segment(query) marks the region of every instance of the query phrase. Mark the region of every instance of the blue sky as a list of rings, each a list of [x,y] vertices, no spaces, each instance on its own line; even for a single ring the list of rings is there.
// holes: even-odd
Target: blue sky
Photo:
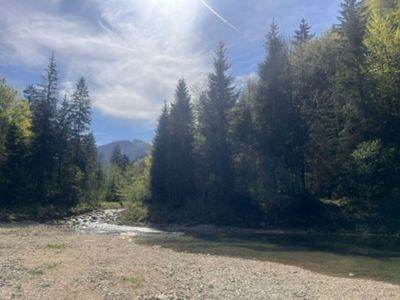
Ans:
[[[309,21],[315,33],[319,34],[330,28],[336,21],[340,0],[107,0],[0,0],[0,77],[5,77],[15,88],[22,90],[29,84],[38,83],[51,52],[55,53],[59,68],[61,81],[61,92],[71,93],[75,83],[81,75],[86,78],[90,88],[93,105],[93,116],[92,127],[99,145],[121,139],[141,139],[151,142],[159,112],[165,100],[170,101],[178,78],[185,77],[195,97],[197,92],[203,85],[211,66],[213,49],[219,41],[225,42],[229,50],[233,74],[240,80],[256,72],[258,64],[265,55],[263,47],[265,35],[272,20],[278,24],[284,38],[289,40],[302,17]]]

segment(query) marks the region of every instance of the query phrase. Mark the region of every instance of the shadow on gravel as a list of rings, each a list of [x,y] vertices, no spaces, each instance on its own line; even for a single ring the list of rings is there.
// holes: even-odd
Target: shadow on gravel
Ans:
[[[307,269],[329,275],[343,277],[364,278],[400,284],[400,239],[395,237],[386,237],[372,236],[368,237],[356,236],[344,236],[309,234],[269,234],[265,233],[249,234],[238,233],[232,234],[221,233],[215,234],[190,234],[180,235],[166,233],[155,235],[141,235],[136,238],[139,244],[156,245],[182,252],[186,252],[226,256],[269,261],[298,266]]]

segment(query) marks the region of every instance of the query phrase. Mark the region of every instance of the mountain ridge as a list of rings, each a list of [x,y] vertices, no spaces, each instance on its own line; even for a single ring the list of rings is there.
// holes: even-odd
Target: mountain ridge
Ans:
[[[122,154],[124,154],[132,161],[139,159],[147,154],[149,150],[151,145],[139,139],[135,139],[131,140],[124,140],[114,141],[105,145],[101,145],[97,147],[99,163],[104,167],[109,166],[112,152],[113,148],[118,145],[120,146]]]

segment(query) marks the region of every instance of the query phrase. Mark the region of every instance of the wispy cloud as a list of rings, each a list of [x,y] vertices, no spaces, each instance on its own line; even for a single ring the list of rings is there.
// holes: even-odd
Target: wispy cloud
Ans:
[[[194,31],[198,17],[197,0],[178,0],[170,1],[148,0],[129,0],[111,1],[87,0],[83,1],[91,10],[90,22],[80,14],[70,14],[60,13],[61,0],[54,0],[45,7],[45,0],[38,0],[37,8],[26,0],[3,2],[0,14],[0,72],[2,66],[14,66],[23,65],[38,68],[46,65],[49,54],[53,50],[61,66],[64,82],[68,86],[80,76],[86,76],[91,89],[95,108],[110,115],[137,120],[155,120],[164,100],[172,96],[177,80],[183,76],[192,83],[202,80],[208,70],[208,53],[199,50],[199,38]]]
[[[81,75],[87,77],[95,108],[108,115],[136,120],[155,121],[165,99],[170,100],[177,81],[183,75],[191,86],[200,86],[211,66],[212,49],[219,40],[225,41],[229,47],[234,72],[240,80],[257,70],[258,63],[264,56],[263,42],[269,25],[273,18],[277,20],[284,35],[290,38],[302,16],[306,17],[313,26],[313,30],[319,33],[329,27],[336,19],[336,13],[340,0],[323,1],[317,0],[284,0],[280,1],[252,0],[241,1],[218,0],[218,5],[225,10],[215,9],[211,0],[13,0],[0,0],[0,75],[14,77],[21,83],[28,75],[18,71],[22,69],[30,74],[46,66],[50,53],[54,51],[60,66],[64,89],[68,90]]]
[[[232,29],[240,33],[240,30],[230,22],[222,16],[206,2],[204,0],[200,0],[201,3],[210,11],[223,22],[227,25]]]

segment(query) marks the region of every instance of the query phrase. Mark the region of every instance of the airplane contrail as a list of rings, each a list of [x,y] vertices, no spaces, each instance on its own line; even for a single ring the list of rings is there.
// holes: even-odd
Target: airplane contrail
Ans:
[[[227,20],[216,11],[209,5],[203,0],[200,0],[201,3],[210,11],[223,22],[227,25],[232,29],[240,33],[240,30]]]

